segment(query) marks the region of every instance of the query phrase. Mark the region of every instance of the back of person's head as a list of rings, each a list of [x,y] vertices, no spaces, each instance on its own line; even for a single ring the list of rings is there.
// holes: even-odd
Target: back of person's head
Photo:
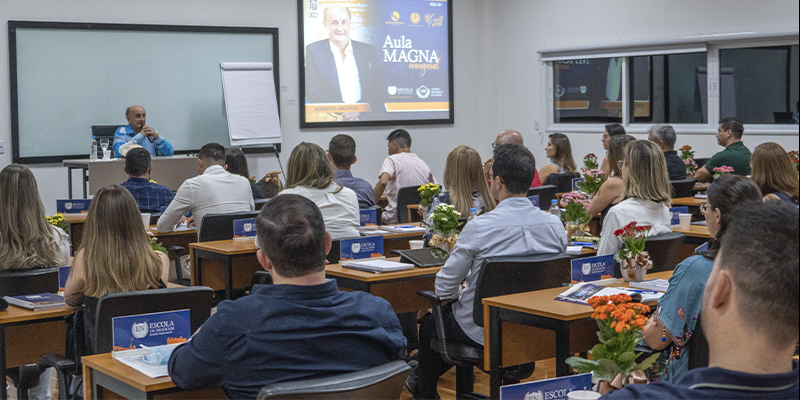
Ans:
[[[325,152],[321,147],[315,144],[306,142],[302,142],[293,149],[287,165],[287,172],[286,189],[300,186],[321,189],[325,189],[335,181],[335,175]],[[336,193],[341,191],[341,186],[337,185]]]
[[[735,139],[741,139],[744,131],[744,129],[742,121],[735,117],[728,117],[726,118],[722,118],[719,122],[721,130],[724,132],[728,130],[731,130]]]
[[[621,124],[615,123],[611,123],[604,126],[606,132],[608,132],[609,136],[621,135],[625,135],[626,133],[625,129],[624,128]]]
[[[568,137],[561,133],[554,133],[549,135],[549,139],[556,151],[555,156],[551,159],[555,164],[564,170],[564,173],[574,173],[577,169],[573,156],[570,142]]]
[[[657,145],[647,140],[638,140],[627,144],[627,151],[624,161],[628,168],[628,173],[625,181],[626,193],[628,197],[644,200],[650,200],[657,203],[670,204],[672,188],[668,175],[664,153]]]
[[[495,148],[494,151],[492,170],[493,177],[500,177],[509,193],[517,195],[527,193],[534,178],[536,169],[535,162],[535,158],[529,150],[523,146],[510,144],[505,144]]]
[[[250,179],[249,169],[246,157],[244,153],[241,149],[233,148],[225,149],[225,163],[227,166],[227,172]]]
[[[760,204],[762,201],[762,195],[760,190],[752,180],[743,176],[735,175],[725,175],[714,181],[708,188],[708,197],[706,201],[708,207],[712,210],[718,210],[720,213],[720,222],[717,235],[710,245],[709,250],[704,255],[709,258],[715,258],[718,252],[722,239],[731,223],[736,209],[740,207],[746,206],[750,203]]]
[[[779,348],[794,348],[798,340],[798,300],[800,296],[798,285],[800,278],[798,274],[798,224],[798,207],[784,202],[767,202],[738,209],[732,223],[723,239],[716,267],[721,271],[728,271],[732,277],[736,299],[735,303],[738,313],[751,332]],[[707,285],[703,305],[704,314],[710,302],[710,294],[717,283]],[[747,342],[740,345],[747,346]],[[721,326],[717,329],[726,329]]]
[[[128,151],[125,156],[125,165],[128,175],[134,177],[140,177],[146,175],[151,165],[151,155],[145,148],[135,148]]]
[[[262,208],[257,219],[257,231],[259,248],[270,260],[275,270],[281,277],[290,278],[299,277],[324,270],[326,254],[326,233],[322,214],[316,205],[310,200],[298,195],[287,194],[278,196],[271,200]]]
[[[752,174],[752,179],[758,186],[764,195],[775,193],[784,193],[790,195],[796,201],[798,201],[798,191],[800,184],[798,180],[798,173],[787,153],[783,147],[773,142],[767,142],[759,145],[755,148],[751,156]]]
[[[493,210],[495,205],[483,172],[482,161],[478,152],[467,146],[461,145],[453,149],[448,155],[444,172],[444,184],[449,193],[452,205],[463,215],[469,215],[469,211],[473,206],[473,193],[477,192],[483,201],[487,211]]]
[[[399,148],[403,149],[410,148],[412,142],[410,134],[406,130],[402,129],[398,129],[388,134],[387,141],[391,143],[392,142],[396,143]]]
[[[106,294],[150,289],[158,287],[162,269],[160,257],[152,250],[136,201],[128,190],[119,185],[109,185],[99,190],[91,201],[84,227],[80,249],[83,253],[83,261],[85,277],[85,296],[98,297]]]
[[[356,142],[351,136],[344,134],[340,134],[333,137],[329,142],[328,151],[335,166],[340,169],[349,169],[352,164],[356,154]]]
[[[676,140],[676,133],[674,129],[671,125],[665,124],[658,124],[649,128],[649,133],[652,134],[653,138],[658,141],[661,141],[665,147],[669,150],[675,149],[674,148]]]
[[[44,207],[41,202],[36,181],[32,172],[26,166],[18,164],[11,164],[0,170],[0,270],[13,270],[59,266],[68,263],[59,251],[52,229],[45,217]]]
[[[524,141],[523,137],[521,133],[515,130],[504,130],[499,133],[494,143],[494,147],[501,146],[499,145],[507,144],[524,145]]]
[[[626,147],[628,143],[636,141],[635,137],[628,135],[615,135],[617,136],[612,136],[609,142],[608,159],[613,176],[621,177],[621,169],[619,165],[619,161],[624,161],[626,152]]]
[[[208,165],[225,165],[225,148],[221,145],[217,143],[209,143],[203,146],[202,146],[198,154],[198,158]]]

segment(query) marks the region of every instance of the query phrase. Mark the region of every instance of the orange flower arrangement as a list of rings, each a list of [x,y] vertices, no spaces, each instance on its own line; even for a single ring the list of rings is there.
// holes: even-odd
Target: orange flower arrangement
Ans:
[[[622,333],[622,331],[630,331],[633,327],[638,331],[642,330],[647,320],[645,314],[650,312],[649,306],[638,303],[630,303],[631,297],[625,294],[619,294],[612,296],[596,296],[588,299],[589,304],[593,307],[594,311],[590,318],[597,320],[601,320],[605,322],[618,333]]]

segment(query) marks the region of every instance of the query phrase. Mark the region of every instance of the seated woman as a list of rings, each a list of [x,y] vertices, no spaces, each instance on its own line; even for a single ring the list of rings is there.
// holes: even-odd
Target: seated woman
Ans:
[[[228,148],[225,153],[225,158],[226,170],[230,173],[245,177],[250,182],[253,198],[254,200],[265,199],[263,192],[260,186],[256,182],[252,182],[246,157],[242,150],[235,148]]]
[[[26,166],[18,164],[9,164],[0,173],[0,271],[55,267],[67,265],[70,257],[70,245],[69,236],[61,229],[54,226],[47,221],[34,175]]]
[[[626,144],[637,140],[633,137],[628,135],[616,135],[610,139],[608,157],[611,167],[611,172],[591,201],[588,213],[593,217],[598,214],[601,214],[598,227],[602,232],[602,222],[611,208],[625,199],[625,186],[621,176],[621,170],[620,163],[624,157]]]
[[[453,205],[457,211],[461,213],[462,218],[469,217],[471,207],[475,208],[479,214],[491,211],[495,208],[496,203],[489,190],[488,184],[484,178],[480,155],[477,151],[469,147],[462,145],[453,149],[447,157],[444,175],[444,187],[448,190],[433,198],[430,206],[434,208],[441,203],[445,203]]]
[[[626,131],[622,125],[615,123],[605,125],[605,130],[602,137],[602,142],[605,150],[608,152],[610,148],[610,139],[614,136],[621,135],[625,135]],[[613,167],[611,163],[607,154],[602,161],[600,169],[608,176],[611,172]]]
[[[797,171],[783,147],[773,142],[761,143],[754,150],[751,157],[751,177],[764,195],[764,200],[780,200],[791,203],[796,204],[800,201],[799,188],[800,184]]]
[[[297,194],[312,200],[321,211],[324,221],[326,230],[334,240],[359,236],[360,216],[358,201],[355,192],[337,183],[329,160],[325,151],[317,144],[302,142],[294,148],[289,159],[287,167],[286,188],[279,194]]]
[[[545,182],[548,176],[555,173],[559,174],[576,173],[577,169],[573,156],[569,139],[566,135],[559,133],[554,133],[549,136],[548,144],[545,149],[547,156],[553,164],[549,164],[542,167],[540,173],[541,182]]]
[[[648,236],[654,236],[671,233],[671,214],[667,206],[671,204],[671,197],[672,187],[669,180],[663,151],[655,144],[646,140],[640,140],[628,143],[621,169],[622,180],[625,186],[625,192],[628,199],[611,208],[603,222],[600,245],[598,251],[598,255],[617,254],[622,247],[622,240],[613,234],[620,229],[635,220],[638,225],[647,225],[652,226]]]
[[[65,286],[64,298],[67,306],[77,309],[84,307],[85,332],[94,332],[96,309],[99,298],[107,294],[163,288],[169,273],[169,260],[166,254],[154,251],[151,246],[148,234],[143,225],[141,215],[135,200],[128,190],[119,185],[109,185],[99,190],[91,202],[85,224],[80,248],[74,258],[70,275]],[[94,338],[90,336],[91,344],[95,343]]]
[[[677,265],[669,282],[668,290],[658,301],[658,307],[645,326],[644,331],[646,344],[653,349],[663,351],[651,370],[651,376],[654,381],[677,383],[688,371],[689,349],[688,345],[695,330],[700,312],[705,286],[712,269],[722,238],[732,221],[733,211],[744,204],[751,202],[761,202],[761,192],[753,181],[742,176],[728,175],[715,180],[708,189],[708,199],[701,207],[710,233],[713,237],[709,244],[708,250],[686,259]]]

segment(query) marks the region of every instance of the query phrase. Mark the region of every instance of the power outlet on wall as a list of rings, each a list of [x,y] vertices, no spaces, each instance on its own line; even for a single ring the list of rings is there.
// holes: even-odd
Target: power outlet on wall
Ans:
[[[0,141],[0,154],[4,154],[5,149],[4,148],[4,141]]]

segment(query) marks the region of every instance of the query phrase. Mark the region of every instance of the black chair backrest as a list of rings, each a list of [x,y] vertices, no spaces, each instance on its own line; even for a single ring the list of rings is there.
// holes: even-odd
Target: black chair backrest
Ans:
[[[113,147],[114,139],[116,132],[120,127],[125,125],[92,125],[91,130],[92,130],[92,134],[95,138],[97,142],[97,150],[98,158],[102,158],[102,149],[100,145],[100,139],[108,139],[109,141],[108,149],[112,150],[112,159],[114,156],[113,151]]]
[[[691,369],[708,367],[709,363],[709,351],[708,342],[703,330],[700,317],[698,317],[695,328],[689,341],[689,352],[688,369],[691,370]]]
[[[262,400],[270,399],[279,400],[298,400],[303,399],[312,400],[369,399],[394,400],[399,399],[406,380],[412,369],[403,361],[395,361],[365,370],[323,378],[284,382],[268,385],[260,390],[257,399]]]
[[[696,163],[698,168],[702,168],[710,159],[711,158],[694,158],[695,163]]]
[[[0,272],[0,299],[4,296],[18,296],[45,293],[57,293],[59,290],[59,267],[54,268],[36,269],[5,271]]]
[[[473,319],[476,325],[483,326],[484,320],[482,299],[492,297],[559,287],[566,283],[571,282],[571,257],[565,254],[545,254],[543,255],[503,257],[488,258],[484,260],[478,277],[473,309]]]
[[[544,211],[549,210],[551,205],[551,201],[556,198],[557,188],[553,185],[545,185],[536,187],[529,189],[527,196],[528,197],[539,195],[539,208]]]
[[[206,214],[203,218],[198,242],[202,242],[233,239],[234,235],[233,228],[233,220],[253,218],[257,217],[259,213],[257,210],[252,212],[228,213],[218,213]]]
[[[255,205],[255,209],[256,211],[260,211],[263,207],[270,199],[256,199],[258,200],[254,200]]]
[[[118,317],[190,309],[190,331],[193,333],[209,318],[214,294],[213,288],[201,286],[197,287],[187,287],[160,289],[110,294],[102,296],[98,301],[96,313],[96,327],[94,335],[96,342],[95,349],[89,349],[92,355],[113,351],[113,330],[112,319]]]
[[[572,191],[572,180],[579,177],[579,174],[575,173],[567,173],[565,174],[550,174],[546,179],[543,185],[552,185],[556,187],[557,193],[563,193]]]
[[[676,259],[681,246],[685,239],[685,235],[678,232],[673,232],[667,234],[650,237],[645,240],[645,249],[653,263],[653,268],[647,272],[651,273],[674,270],[677,264]]]
[[[672,185],[672,190],[673,192],[672,197],[675,198],[694,197],[694,186],[698,179],[692,178],[686,178],[686,179],[670,181]]]
[[[407,223],[409,222],[407,205],[420,204],[421,200],[421,197],[417,189],[422,185],[414,186],[400,188],[398,192],[396,214],[397,212],[398,223]]]

